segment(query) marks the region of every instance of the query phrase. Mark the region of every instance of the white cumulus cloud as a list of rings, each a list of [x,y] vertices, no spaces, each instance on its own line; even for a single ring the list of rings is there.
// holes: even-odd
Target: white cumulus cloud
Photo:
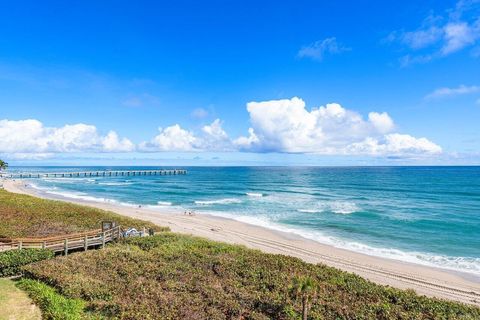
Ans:
[[[385,137],[377,138],[367,137],[364,141],[348,145],[345,152],[349,154],[368,155],[379,155],[398,156],[411,155],[434,154],[438,154],[442,152],[442,148],[434,143],[425,138],[416,138],[410,135],[394,133],[383,136]]]
[[[222,127],[222,123],[218,118],[209,125],[205,125],[199,134],[193,132],[182,128],[178,123],[174,125],[163,129],[159,127],[159,134],[150,141],[148,142],[141,142],[139,150],[153,152],[158,151],[232,151],[232,146],[231,141]]]
[[[247,104],[247,108],[252,126],[247,137],[241,137],[233,141],[240,150],[251,150],[263,152],[275,152],[333,154],[343,155],[350,154],[368,154],[372,155],[437,153],[442,151],[440,147],[425,138],[416,138],[409,135],[391,133],[395,127],[394,122],[387,113],[370,112],[367,120],[356,112],[343,108],[340,104],[333,103],[309,110],[305,109],[305,102],[297,96],[291,99],[275,100],[260,102],[251,102]]]
[[[374,112],[370,112],[368,116],[369,121],[378,131],[382,133],[386,133],[392,131],[394,127],[394,123],[390,116],[385,112],[381,113]]]
[[[140,144],[140,149],[146,151],[195,151],[196,149],[197,139],[193,133],[180,127],[180,125],[176,124],[166,128],[159,128],[159,134],[153,138],[150,142],[144,142]]]
[[[114,131],[109,131],[106,135],[100,134],[95,126],[81,123],[59,127],[47,127],[37,120],[0,120],[0,154],[8,154],[11,159],[40,159],[60,153],[105,152],[201,152],[205,151],[226,152],[230,151],[304,153],[331,155],[356,155],[389,156],[430,155],[442,152],[442,148],[426,138],[417,138],[410,135],[396,132],[396,124],[387,112],[371,112],[365,117],[336,103],[332,103],[309,109],[301,98],[294,97],[290,99],[250,102],[246,105],[251,125],[246,136],[231,139],[223,127],[223,122],[219,118],[197,130],[186,129],[177,124],[158,129],[158,133],[152,138],[136,145],[127,138],[121,137]]]
[[[62,127],[45,127],[40,121],[32,119],[26,120],[0,120],[0,152],[5,153],[27,154],[32,153],[40,154],[66,152],[83,152],[87,151],[102,152],[124,152],[134,150],[134,144],[129,140],[125,138],[119,138],[116,132],[111,131],[105,137],[100,134],[95,126],[79,123],[81,124],[66,125]]]

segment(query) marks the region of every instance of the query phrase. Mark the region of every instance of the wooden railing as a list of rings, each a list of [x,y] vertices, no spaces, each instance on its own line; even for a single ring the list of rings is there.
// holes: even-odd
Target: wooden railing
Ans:
[[[104,247],[106,243],[116,240],[122,237],[120,225],[111,229],[105,231],[97,230],[69,235],[41,238],[30,238],[0,239],[0,251],[12,250],[17,249],[38,248],[49,249],[55,252],[63,252],[66,256],[70,250],[82,249],[86,251],[91,247]]]

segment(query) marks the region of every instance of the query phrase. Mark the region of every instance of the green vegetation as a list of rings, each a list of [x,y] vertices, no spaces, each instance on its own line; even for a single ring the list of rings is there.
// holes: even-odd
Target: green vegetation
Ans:
[[[308,320],[308,309],[310,300],[315,297],[317,292],[318,286],[316,282],[310,277],[303,277],[301,278],[294,278],[293,283],[290,288],[292,296],[296,299],[300,298],[302,303],[302,320]]]
[[[5,170],[8,168],[8,163],[0,159],[0,171]]]
[[[76,299],[69,299],[56,292],[56,290],[45,284],[39,281],[28,279],[22,279],[16,284],[19,288],[27,292],[28,294],[40,308],[42,312],[42,318],[46,320],[75,320],[86,319],[87,317],[84,311],[85,304],[83,301]]]
[[[25,273],[25,278],[18,282],[18,287],[26,291],[42,310],[44,319],[300,319],[480,319],[480,308],[419,296],[412,291],[404,291],[374,284],[358,276],[322,265],[309,264],[292,257],[268,254],[240,246],[210,241],[194,237],[165,232],[152,237],[127,239],[107,246],[104,250],[94,250],[51,259],[52,253],[45,250],[19,250],[0,253],[0,276],[16,274],[19,269]],[[124,226],[155,228],[158,232],[165,229],[148,222],[124,217],[104,210],[10,193],[0,190],[0,237],[22,237],[59,235],[97,229],[103,220],[114,220]]]
[[[0,279],[0,320],[8,320],[12,319],[21,320],[41,320],[41,315],[40,310],[34,306],[32,300],[28,297],[26,293],[16,287],[13,280],[5,279]]]
[[[419,296],[412,291],[404,291],[374,284],[358,276],[322,265],[309,264],[292,257],[268,254],[240,246],[210,241],[194,237],[169,233],[163,233],[152,237],[128,239],[108,246],[103,250],[90,251],[38,262],[24,267],[27,276],[52,286],[68,299],[81,299],[91,314],[108,318],[133,319],[300,319],[303,307],[308,307],[308,319],[480,319],[480,309],[462,304]],[[48,311],[50,300],[42,299],[41,309]]]
[[[152,223],[119,215],[112,212],[65,202],[42,199],[26,195],[11,193],[4,190],[0,190],[0,238],[32,237],[53,236],[62,235],[97,229],[101,228],[101,222],[104,220],[114,220],[123,227],[148,228],[152,228],[157,231],[164,231],[168,229],[157,226]]]
[[[20,267],[21,267],[30,263],[53,258],[54,254],[51,250],[43,249],[24,249],[20,250],[15,250],[0,252],[0,277],[4,277],[17,275],[21,272]]]

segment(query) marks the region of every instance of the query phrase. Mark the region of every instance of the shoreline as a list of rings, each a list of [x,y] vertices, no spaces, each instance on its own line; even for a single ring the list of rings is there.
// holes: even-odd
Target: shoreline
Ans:
[[[3,187],[10,192],[26,194],[43,198],[65,201],[112,211],[118,214],[150,221],[159,225],[168,226],[174,232],[203,237],[213,240],[242,245],[269,253],[288,255],[299,258],[310,263],[322,263],[345,271],[354,273],[373,282],[402,289],[413,289],[419,294],[463,302],[480,306],[480,279],[471,274],[459,272],[363,254],[335,247],[308,239],[295,234],[270,229],[227,218],[204,214],[199,214],[192,216],[171,212],[166,213],[146,208],[127,207],[112,203],[105,203],[83,200],[51,195],[25,186],[21,180],[3,180]]]

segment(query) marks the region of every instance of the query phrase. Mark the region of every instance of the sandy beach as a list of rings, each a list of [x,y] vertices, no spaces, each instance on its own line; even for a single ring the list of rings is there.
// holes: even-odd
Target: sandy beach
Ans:
[[[127,216],[148,220],[159,225],[171,227],[171,231],[203,237],[213,240],[243,245],[250,248],[257,249],[270,253],[288,255],[300,258],[310,263],[321,263],[357,274],[374,282],[403,289],[413,289],[419,294],[458,301],[471,304],[480,305],[480,279],[472,275],[393,260],[370,256],[326,245],[292,234],[272,230],[232,220],[208,215],[198,214],[191,216],[181,213],[161,212],[145,208],[126,207],[110,203],[105,203],[75,200],[47,194],[27,186],[22,181],[4,180],[3,185],[7,191],[58,200],[62,200],[112,211]]]

